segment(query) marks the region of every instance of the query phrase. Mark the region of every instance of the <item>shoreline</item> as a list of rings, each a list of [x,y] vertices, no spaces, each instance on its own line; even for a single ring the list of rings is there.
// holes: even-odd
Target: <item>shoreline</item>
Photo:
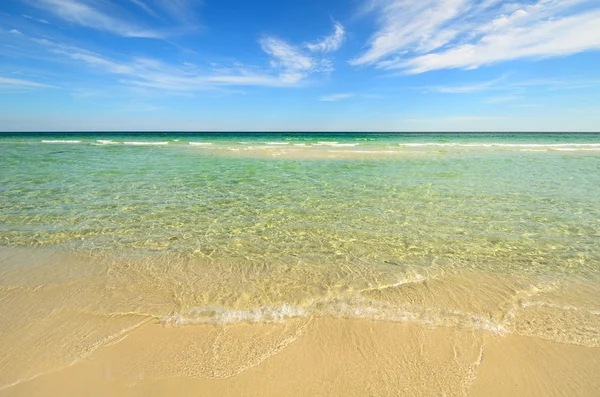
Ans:
[[[251,395],[406,396],[582,396],[598,394],[600,365],[600,211],[600,136],[544,135],[403,136],[257,135],[200,136],[109,135],[3,137],[0,251],[0,385],[0,396]]]
[[[444,268],[442,272],[413,273],[396,265],[352,268],[361,277],[353,278],[333,262],[321,267],[285,266],[281,263],[254,268],[245,263],[195,260],[166,256],[121,259],[109,256],[30,248],[0,248],[0,313],[0,385],[0,396],[158,395],[357,395],[499,395],[593,395],[600,387],[595,375],[600,369],[600,346],[598,342],[597,280],[578,277],[545,280],[499,272]],[[230,306],[219,306],[217,302],[231,302]],[[305,297],[309,285],[313,294]]]

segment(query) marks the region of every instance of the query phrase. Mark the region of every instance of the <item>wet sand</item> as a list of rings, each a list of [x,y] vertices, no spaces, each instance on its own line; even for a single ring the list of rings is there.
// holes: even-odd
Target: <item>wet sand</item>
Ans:
[[[121,340],[98,351],[66,368],[45,374],[0,391],[0,396],[161,396],[165,395],[196,396],[391,396],[397,395],[416,396],[597,396],[600,389],[600,352],[598,348],[583,347],[512,335],[502,337],[491,334],[446,327],[429,328],[417,325],[378,321],[317,318],[309,318],[280,324],[195,325],[178,328],[149,322],[132,331]]]
[[[598,396],[600,367],[598,285],[595,280],[563,279],[546,285],[524,277],[510,277],[505,273],[461,271],[412,276],[397,266],[381,268],[352,268],[360,277],[353,278],[330,263],[325,267],[250,267],[228,262],[194,260],[168,256],[118,259],[109,256],[38,249],[0,248],[0,396],[162,396],[166,395],[197,396],[398,396]],[[313,291],[334,294],[314,303],[301,305],[308,287]],[[214,304],[230,296],[242,303],[229,309]],[[204,293],[211,300],[201,302]]]

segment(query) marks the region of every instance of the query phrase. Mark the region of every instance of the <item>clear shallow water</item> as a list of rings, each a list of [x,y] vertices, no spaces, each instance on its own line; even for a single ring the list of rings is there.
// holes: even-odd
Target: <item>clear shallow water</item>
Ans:
[[[354,254],[357,261],[392,262],[430,257],[453,258],[465,264],[533,271],[546,269],[559,272],[583,272],[596,270],[592,263],[580,264],[580,256],[598,261],[596,246],[600,233],[600,135],[351,135],[347,136],[277,135],[145,135],[16,136],[0,138],[2,154],[0,244],[59,245],[73,249],[152,252],[176,252],[216,258],[275,259],[310,257],[319,260]],[[267,152],[237,153],[263,142],[303,142],[312,146],[335,139],[339,145],[359,142],[359,146],[345,147],[339,159],[319,146],[301,155],[287,153],[282,144]],[[209,141],[221,149],[189,147],[186,142]],[[123,142],[169,143],[165,145],[127,146]],[[380,154],[364,156],[360,145]],[[96,145],[96,141],[122,142],[114,145]],[[544,152],[521,152],[533,146]],[[386,156],[391,147],[399,154]]]
[[[69,357],[79,356],[147,319],[178,325],[201,323],[276,322],[315,315],[415,322],[428,326],[459,326],[500,334],[514,333],[587,346],[599,346],[600,323],[600,135],[588,134],[420,134],[416,135],[338,134],[0,134],[0,283],[1,341],[13,350],[24,328],[38,327],[39,344],[57,324],[73,323],[73,332],[62,329],[60,339],[85,334],[85,329],[105,329]]]

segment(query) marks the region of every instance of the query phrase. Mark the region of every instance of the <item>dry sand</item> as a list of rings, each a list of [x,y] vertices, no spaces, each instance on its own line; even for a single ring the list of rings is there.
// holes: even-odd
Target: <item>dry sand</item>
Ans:
[[[133,330],[121,340],[98,350],[68,367],[42,375],[0,391],[1,396],[276,396],[599,396],[600,390],[600,349],[563,344],[522,336],[498,336],[485,332],[477,332],[447,327],[428,328],[419,325],[379,321],[318,318],[292,320],[284,324],[193,325],[178,328],[149,322]]]

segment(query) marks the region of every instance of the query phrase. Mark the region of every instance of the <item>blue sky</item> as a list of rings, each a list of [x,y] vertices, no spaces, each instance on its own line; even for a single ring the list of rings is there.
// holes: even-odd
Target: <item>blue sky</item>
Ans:
[[[321,131],[600,131],[600,0],[301,0],[2,0],[0,7],[0,131],[62,130]]]

